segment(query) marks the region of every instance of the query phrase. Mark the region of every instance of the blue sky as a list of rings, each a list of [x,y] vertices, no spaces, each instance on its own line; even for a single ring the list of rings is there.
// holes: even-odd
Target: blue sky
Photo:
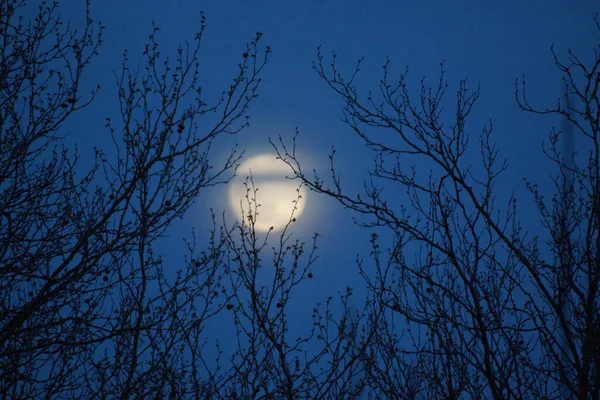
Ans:
[[[216,162],[235,142],[250,155],[271,150],[267,137],[291,138],[296,128],[300,130],[299,147],[307,162],[326,173],[328,152],[335,145],[342,179],[357,188],[374,158],[339,120],[341,102],[311,68],[320,44],[326,57],[336,51],[341,69],[351,72],[358,57],[366,57],[358,85],[363,92],[376,87],[385,57],[390,56],[394,72],[400,73],[408,66],[416,94],[423,75],[433,84],[438,79],[440,61],[445,60],[446,78],[450,85],[446,107],[452,107],[459,80],[466,77],[473,88],[481,83],[481,96],[469,123],[473,141],[487,120],[493,119],[496,142],[511,167],[503,177],[501,191],[504,196],[512,191],[522,198],[520,211],[526,226],[534,230],[538,227],[531,197],[526,192],[522,177],[544,184],[548,182],[548,166],[541,152],[541,141],[546,140],[552,124],[559,126],[560,121],[519,112],[514,99],[514,81],[524,74],[527,78],[532,104],[553,105],[562,92],[549,48],[554,42],[557,54],[565,54],[569,48],[585,60],[590,58],[600,35],[594,26],[593,15],[600,10],[598,1],[541,0],[479,1],[385,1],[333,0],[279,1],[223,0],[201,1],[177,0],[103,0],[92,3],[92,16],[107,26],[100,54],[88,70],[87,83],[103,85],[96,102],[67,126],[81,151],[105,140],[104,119],[116,111],[116,87],[112,70],[119,70],[123,49],[129,49],[131,60],[139,57],[153,20],[161,29],[159,39],[165,51],[175,50],[176,44],[191,38],[198,26],[200,11],[205,11],[207,26],[201,63],[206,89],[216,96],[228,83],[246,43],[253,39],[256,31],[264,32],[263,43],[272,46],[273,53],[264,75],[259,97],[250,111],[252,125],[236,137],[219,142],[215,152]],[[369,231],[353,226],[350,214],[327,199],[310,195],[304,216],[294,227],[295,233],[308,241],[314,231],[320,233],[319,260],[315,266],[315,279],[308,283],[302,296],[319,301],[348,285],[360,285],[354,262],[358,253],[368,259]],[[217,188],[199,199],[189,218],[174,227],[169,240],[178,241],[194,227],[199,233],[208,231],[208,208],[225,205],[226,188]],[[63,17],[76,19],[82,17],[82,8],[67,8],[65,1]]]

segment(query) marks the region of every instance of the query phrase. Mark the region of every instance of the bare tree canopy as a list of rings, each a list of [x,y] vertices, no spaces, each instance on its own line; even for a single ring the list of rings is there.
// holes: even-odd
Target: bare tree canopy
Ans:
[[[600,397],[600,193],[599,149],[600,129],[600,47],[591,63],[586,64],[571,52],[565,61],[555,53],[555,63],[562,76],[567,97],[553,107],[539,109],[529,103],[524,77],[515,83],[517,105],[526,112],[561,116],[565,122],[563,131],[552,131],[545,153],[554,165],[554,195],[547,199],[534,182],[525,182],[537,206],[545,232],[529,232],[521,225],[517,197],[506,197],[497,182],[508,166],[495,143],[491,121],[476,135],[466,125],[480,92],[469,88],[466,81],[459,82],[453,99],[448,99],[443,63],[439,80],[431,87],[424,79],[416,90],[408,84],[407,71],[395,76],[390,60],[386,60],[378,87],[362,95],[357,83],[362,59],[348,76],[340,73],[335,54],[330,62],[319,49],[314,70],[343,102],[342,120],[364,143],[376,160],[361,193],[353,193],[344,188],[335,161],[335,148],[330,157],[331,175],[327,178],[305,170],[294,152],[296,137],[290,145],[284,138],[274,144],[280,155],[311,190],[329,196],[357,214],[358,222],[366,227],[381,227],[393,237],[393,246],[386,251],[381,250],[377,234],[373,234],[371,259],[359,265],[369,291],[372,316],[385,309],[384,317],[371,320],[378,326],[364,356],[368,385],[374,398],[473,399],[552,399],[563,398],[596,399]],[[576,154],[560,139],[571,131],[584,153]]]
[[[566,92],[556,105],[539,109],[527,95],[525,77],[515,83],[516,104],[526,113],[561,116],[563,128],[552,131],[543,151],[554,166],[552,196],[532,181],[524,182],[539,212],[543,231],[529,231],[524,225],[517,197],[498,185],[509,165],[496,144],[491,120],[478,133],[467,123],[481,92],[460,81],[451,100],[442,63],[439,79],[413,88],[406,71],[396,75],[388,58],[376,88],[363,93],[358,83],[362,59],[349,75],[342,74],[335,55],[330,60],[319,47],[313,70],[342,102],[342,120],[375,159],[359,194],[347,190],[332,150],[329,176],[305,169],[306,162],[296,151],[297,136],[272,143],[280,159],[287,164],[298,184],[333,199],[353,213],[359,225],[372,230],[370,254],[359,257],[357,267],[365,285],[311,301],[299,295],[316,274],[318,233],[307,244],[293,235],[294,211],[283,231],[257,232],[261,194],[251,177],[246,180],[241,221],[229,223],[215,215],[204,223],[208,238],[189,232],[182,255],[165,254],[160,244],[177,219],[186,218],[199,196],[231,180],[244,153],[234,146],[220,163],[213,153],[216,143],[245,129],[272,51],[259,31],[240,49],[233,75],[216,95],[207,93],[200,69],[207,26],[201,13],[196,34],[174,49],[161,47],[159,26],[150,26],[147,44],[138,52],[125,52],[115,74],[117,115],[107,116],[105,126],[109,146],[90,149],[92,160],[82,160],[75,145],[81,139],[64,128],[81,110],[94,106],[100,87],[88,90],[93,79],[85,74],[102,48],[104,26],[94,20],[87,2],[83,21],[62,21],[58,2],[0,1],[0,396],[4,399],[440,399],[600,399],[600,110],[600,46],[589,63],[570,52],[565,56],[552,52]],[[307,302],[306,330],[294,331],[290,303]],[[365,293],[362,305],[352,296],[358,290]],[[575,139],[581,152],[575,152],[570,141]]]
[[[273,246],[253,229],[259,207],[252,180],[247,181],[248,220],[221,228],[215,216],[205,226],[212,227],[207,243],[199,244],[193,232],[186,241],[187,253],[175,260],[167,260],[157,245],[176,219],[181,218],[208,188],[229,182],[242,155],[235,147],[222,165],[215,164],[210,148],[222,136],[236,134],[248,125],[248,110],[257,93],[271,49],[261,45],[262,32],[240,50],[237,72],[212,104],[202,89],[199,67],[206,26],[201,14],[196,36],[173,51],[164,51],[159,44],[159,27],[153,27],[139,63],[125,52],[116,79],[120,116],[106,119],[106,132],[111,136],[112,148],[94,148],[94,161],[89,171],[82,168],[77,152],[68,146],[62,124],[85,107],[92,106],[99,87],[88,94],[81,89],[86,69],[101,47],[103,26],[92,19],[88,3],[86,19],[79,31],[60,18],[58,3],[41,3],[31,16],[32,5],[25,0],[2,2],[0,12],[2,51],[0,55],[0,360],[0,394],[7,399],[71,399],[75,398],[196,399],[355,398],[364,381],[353,379],[360,367],[358,352],[348,352],[350,328],[342,328],[329,310],[329,304],[313,305],[312,324],[302,336],[288,330],[287,304],[292,292],[307,279],[311,279],[316,247],[295,240],[284,230]],[[223,343],[205,333],[219,313],[229,315],[234,343]]]

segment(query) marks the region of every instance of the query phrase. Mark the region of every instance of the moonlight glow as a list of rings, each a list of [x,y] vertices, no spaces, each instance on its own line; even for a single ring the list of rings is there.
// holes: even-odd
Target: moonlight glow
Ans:
[[[305,205],[304,189],[300,187],[300,193],[302,197],[298,199],[299,182],[295,180],[286,179],[286,175],[290,176],[290,170],[287,165],[273,156],[265,154],[253,157],[242,163],[238,170],[235,178],[229,185],[229,203],[240,220],[243,216],[248,223],[248,216],[255,213],[254,206],[258,204],[255,226],[256,231],[268,231],[272,226],[274,230],[281,230],[290,220],[295,205],[296,207],[293,217],[298,219]],[[254,187],[258,189],[255,196],[250,179],[250,174],[254,183]],[[250,212],[247,195],[250,199],[250,206],[254,212]],[[247,182],[247,187],[243,184]]]

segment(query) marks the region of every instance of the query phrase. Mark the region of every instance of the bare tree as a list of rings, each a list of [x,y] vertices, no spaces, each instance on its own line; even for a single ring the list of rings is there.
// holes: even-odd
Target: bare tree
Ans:
[[[155,27],[143,52],[143,68],[132,67],[126,52],[117,77],[120,120],[107,120],[106,126],[113,140],[114,149],[95,149],[95,166],[85,173],[79,165],[77,153],[67,150],[61,126],[67,118],[90,104],[97,92],[80,93],[84,71],[100,46],[103,27],[92,20],[88,12],[82,28],[78,32],[60,19],[57,3],[40,3],[34,17],[27,19],[32,7],[25,0],[3,2],[0,6],[0,88],[0,287],[0,391],[4,398],[180,398],[193,395],[198,399],[206,389],[202,373],[204,359],[200,337],[207,319],[224,308],[231,293],[223,284],[227,269],[223,262],[226,238],[216,227],[206,249],[200,249],[190,240],[188,257],[180,260],[175,278],[163,272],[174,267],[155,251],[156,242],[176,218],[181,218],[204,189],[228,180],[241,154],[234,149],[224,165],[214,165],[210,158],[211,143],[220,136],[236,133],[247,125],[246,112],[256,93],[270,49],[259,50],[260,34],[240,52],[239,68],[228,88],[210,105],[201,88],[198,73],[198,59],[206,25],[202,15],[194,40],[179,47],[170,59],[160,53]],[[211,126],[199,126],[199,120],[207,114],[216,115]]]
[[[237,288],[229,306],[232,311],[238,346],[232,358],[234,378],[228,383],[227,398],[252,399],[355,399],[365,385],[365,379],[360,376],[363,367],[360,361],[369,340],[369,332],[359,330],[359,324],[354,322],[352,318],[366,318],[366,311],[352,313],[349,303],[353,291],[349,288],[339,296],[341,300],[341,316],[337,317],[334,309],[339,307],[332,295],[326,300],[311,307],[305,292],[301,287],[304,281],[318,278],[319,273],[316,269],[316,254],[318,233],[314,235],[312,246],[293,239],[289,233],[295,221],[295,206],[285,229],[272,240],[273,230],[261,237],[254,228],[261,212],[260,194],[251,177],[246,182],[245,209],[250,211],[243,221],[228,237],[232,286]],[[305,314],[297,309],[290,315],[291,303],[297,301],[299,296],[307,306]],[[289,329],[290,319],[306,321],[306,328],[302,331]],[[299,189],[297,201],[302,200]]]
[[[33,11],[26,0],[0,3],[0,395],[7,399],[135,398],[140,399],[242,399],[355,398],[367,384],[360,359],[373,332],[359,329],[359,320],[366,317],[366,310],[350,319],[348,304],[351,290],[341,294],[342,317],[334,318],[334,297],[308,309],[306,332],[289,331],[289,302],[305,280],[316,279],[316,240],[311,246],[292,238],[289,231],[295,215],[282,233],[257,234],[254,224],[259,217],[260,197],[250,178],[248,182],[248,220],[222,227],[215,217],[205,225],[210,232],[208,243],[198,243],[194,232],[186,242],[188,252],[179,258],[161,254],[160,241],[176,218],[182,218],[204,190],[230,180],[243,153],[234,148],[225,162],[216,166],[211,157],[211,145],[222,136],[235,134],[248,125],[247,112],[256,95],[271,48],[260,49],[261,32],[241,52],[237,71],[229,85],[211,102],[202,89],[198,68],[205,28],[204,15],[193,40],[168,53],[158,45],[158,27],[153,27],[138,68],[126,51],[116,77],[120,116],[106,119],[106,130],[112,139],[112,148],[94,148],[94,164],[88,171],[80,164],[78,153],[67,145],[64,121],[92,103],[99,89],[82,94],[85,70],[100,48],[103,27],[90,18],[89,5],[80,31],[60,19],[58,3],[42,3]],[[217,314],[230,316],[234,343],[215,340],[206,332]]]
[[[348,77],[339,71],[335,56],[326,63],[320,48],[313,68],[343,102],[342,119],[374,155],[375,161],[361,192],[353,195],[343,185],[331,153],[331,175],[328,180],[304,170],[291,145],[281,139],[274,147],[308,188],[336,199],[342,205],[363,217],[357,221],[365,227],[376,227],[390,234],[394,245],[382,252],[376,232],[372,240],[372,261],[359,265],[371,297],[367,304],[373,315],[385,308],[385,316],[373,320],[378,326],[363,358],[372,398],[443,398],[546,399],[561,398],[596,399],[600,397],[600,253],[600,150],[598,146],[600,131],[599,97],[600,77],[600,52],[597,48],[592,63],[586,64],[570,52],[567,64],[554,55],[570,100],[553,108],[539,110],[529,104],[524,79],[517,82],[516,97],[522,111],[563,116],[574,131],[584,154],[562,154],[559,139],[565,132],[553,131],[544,152],[555,165],[554,196],[547,200],[533,182],[526,182],[537,204],[545,233],[529,233],[520,223],[516,196],[502,197],[497,180],[508,167],[494,141],[491,121],[475,137],[466,126],[480,91],[469,89],[465,80],[460,82],[449,113],[446,93],[448,89],[442,65],[439,81],[431,87],[423,79],[417,93],[412,93],[406,71],[394,79],[389,59],[383,66],[383,74],[377,89],[361,95],[356,83],[362,60]]]

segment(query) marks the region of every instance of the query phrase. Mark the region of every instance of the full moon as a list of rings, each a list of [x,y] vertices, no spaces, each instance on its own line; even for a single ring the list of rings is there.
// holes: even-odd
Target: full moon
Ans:
[[[291,170],[284,162],[269,154],[262,154],[251,158],[241,164],[235,177],[229,185],[229,203],[239,219],[245,218],[249,224],[249,216],[255,217],[254,226],[257,231],[281,230],[289,223],[292,218],[298,218],[302,212],[305,205],[305,191],[296,180],[287,179],[286,175],[290,175]],[[254,184],[253,190],[252,180]]]

